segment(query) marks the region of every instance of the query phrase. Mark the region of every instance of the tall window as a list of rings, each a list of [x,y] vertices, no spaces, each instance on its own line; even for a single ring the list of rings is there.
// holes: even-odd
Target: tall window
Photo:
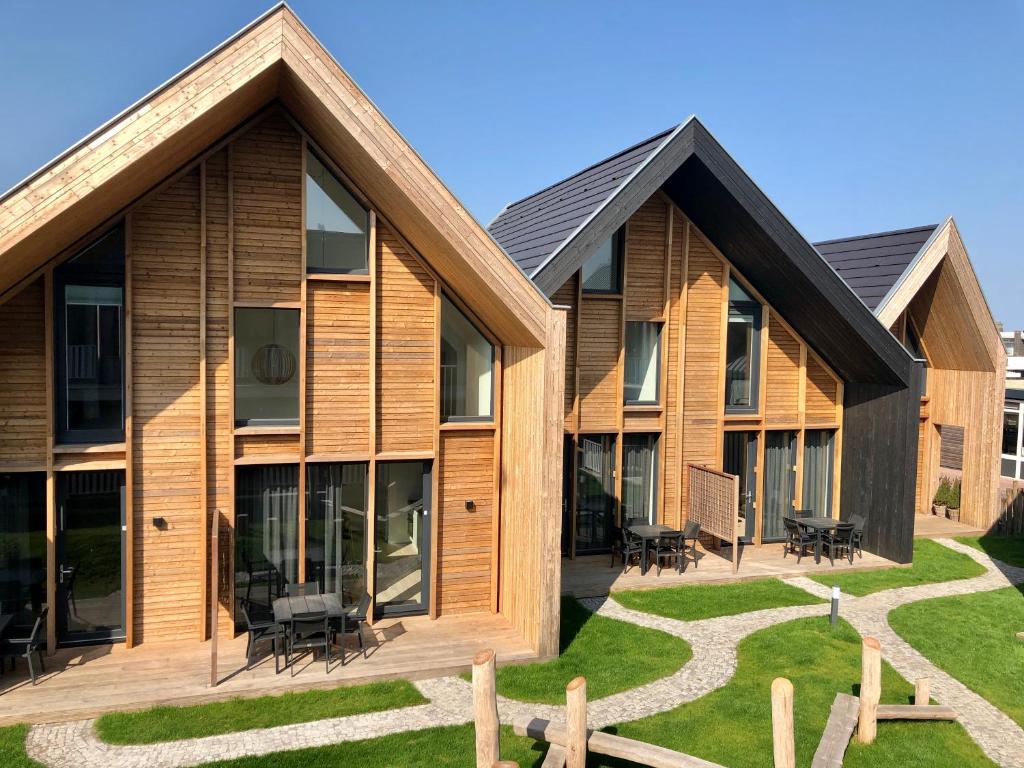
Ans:
[[[924,361],[921,367],[920,390],[920,396],[924,397],[927,393],[928,363],[919,337],[915,330],[913,325],[909,319],[906,320],[906,336],[907,342],[906,346],[909,352],[916,358]]]
[[[830,517],[832,512],[833,454],[833,432],[829,430],[806,430],[804,439],[803,485],[801,507],[806,510],[812,510],[816,516]]]
[[[0,614],[13,617],[13,636],[27,635],[40,611],[47,601],[46,588],[46,474],[40,473],[0,474],[0,575]]]
[[[344,605],[357,605],[367,591],[366,566],[366,524],[368,504],[368,466],[364,463],[310,463],[307,468],[306,580],[318,582],[322,592],[341,594]]]
[[[117,227],[55,270],[57,407],[56,436],[59,442],[91,442],[120,441],[124,439],[124,310],[124,240],[122,227]]]
[[[462,312],[446,297],[442,295],[441,370],[441,407],[443,420],[489,420],[493,414],[493,391],[494,347]]]
[[[620,229],[601,245],[598,249],[582,266],[582,289],[586,292],[617,293],[621,292],[622,257],[624,235],[624,231]]]
[[[727,413],[756,413],[758,408],[758,383],[761,321],[761,305],[734,280],[730,280],[726,352],[725,400]]]
[[[313,153],[307,151],[306,204],[307,271],[359,274],[368,274],[368,241],[369,217],[367,212]]]
[[[625,327],[625,350],[624,399],[626,404],[656,404],[659,400],[660,360],[660,346],[661,324],[650,322],[626,322]]]
[[[622,515],[622,525],[655,524],[657,498],[656,491],[658,434],[628,434],[623,437]]]
[[[235,312],[235,421],[237,426],[253,425],[257,426],[290,425],[298,423],[299,381],[299,311],[290,309],[252,308],[237,308]]]

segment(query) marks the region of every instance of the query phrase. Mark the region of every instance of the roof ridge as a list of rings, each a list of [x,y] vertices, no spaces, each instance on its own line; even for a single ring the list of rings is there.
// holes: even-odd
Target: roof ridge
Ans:
[[[900,229],[854,235],[812,242],[813,246],[825,245],[847,241],[860,240],[893,235],[922,231],[933,231],[941,225],[941,223],[934,223],[936,224],[924,225]]]

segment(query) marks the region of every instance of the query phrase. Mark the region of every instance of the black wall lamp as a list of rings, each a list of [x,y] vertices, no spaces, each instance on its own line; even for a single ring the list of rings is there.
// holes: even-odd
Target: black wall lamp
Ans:
[[[465,501],[465,510],[472,512],[475,508],[475,504],[474,500],[470,499]]]
[[[168,526],[165,518],[161,517],[153,517],[152,522],[153,526],[159,530],[166,530]]]

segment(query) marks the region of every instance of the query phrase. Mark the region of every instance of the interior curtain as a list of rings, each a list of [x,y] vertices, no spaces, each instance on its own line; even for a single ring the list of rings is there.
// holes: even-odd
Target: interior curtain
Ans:
[[[804,444],[803,484],[802,508],[814,511],[817,516],[831,516],[831,501],[830,494],[832,463],[832,433],[825,430],[809,430],[805,433]]]
[[[784,533],[783,517],[793,516],[794,480],[793,433],[788,431],[766,432],[765,451],[765,483],[762,539],[778,539],[783,537]]]

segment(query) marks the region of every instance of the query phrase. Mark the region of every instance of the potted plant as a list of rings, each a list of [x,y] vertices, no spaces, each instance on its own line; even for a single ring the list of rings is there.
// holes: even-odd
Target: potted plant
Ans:
[[[947,497],[947,508],[946,513],[948,518],[953,521],[959,521],[960,513],[960,506],[961,484],[959,480],[954,480],[949,483],[949,489]]]
[[[942,477],[934,496],[932,508],[933,514],[945,518],[949,493],[949,482],[946,477]]]

